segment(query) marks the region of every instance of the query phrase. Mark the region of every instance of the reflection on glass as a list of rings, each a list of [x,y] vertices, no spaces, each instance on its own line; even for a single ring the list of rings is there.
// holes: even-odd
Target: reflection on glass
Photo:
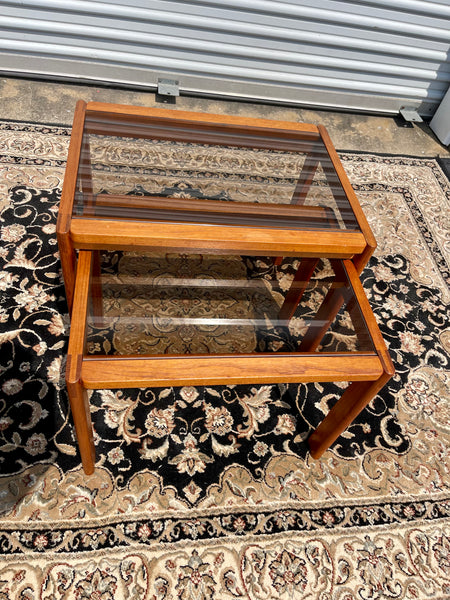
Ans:
[[[308,351],[305,346],[314,338],[317,346],[309,351],[328,352],[373,352],[373,347],[367,329],[340,261],[321,261],[310,280],[296,283],[304,288],[304,294],[290,319],[280,317],[280,310],[299,264],[298,260],[285,261],[281,268],[274,268],[271,258],[255,257],[237,257],[167,254],[103,253],[101,275],[93,277],[91,284],[91,307],[88,320],[87,354],[150,355],[288,353]],[[328,323],[329,307],[335,303],[337,316]]]
[[[110,121],[108,115],[92,116],[87,115],[80,160],[74,217],[119,218],[139,220],[189,222],[266,227],[359,230],[355,217],[323,143],[317,135],[295,133],[289,136],[272,133],[251,134],[232,129],[208,127],[197,124],[183,127],[169,124],[160,125],[145,120],[140,123],[130,122],[124,118]]]

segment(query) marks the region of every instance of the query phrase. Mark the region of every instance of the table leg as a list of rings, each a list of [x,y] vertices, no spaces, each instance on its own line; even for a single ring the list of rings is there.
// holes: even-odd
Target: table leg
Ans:
[[[74,295],[76,272],[77,257],[69,233],[60,233],[58,236],[58,244],[62,271],[65,289],[69,315],[72,313],[72,310]]]
[[[392,373],[386,371],[380,378],[375,381],[370,381],[352,382],[349,387],[345,390],[342,396],[313,433],[308,437],[308,443],[312,457],[318,459],[345,430],[372,399],[392,377]]]
[[[291,199],[290,204],[298,204],[303,205],[314,178],[317,169],[319,165],[319,160],[307,156],[304,163]],[[274,265],[278,266],[282,263],[283,257],[276,257],[274,260]]]
[[[283,257],[275,257],[273,261],[274,266],[278,266],[282,263],[283,259]]]
[[[85,120],[86,102],[79,100],[76,105],[73,122],[63,186],[57,221],[57,236],[69,312],[72,312],[73,301],[75,282],[76,262],[77,258],[71,239],[70,230],[70,225],[74,207],[74,201],[79,191],[79,184],[78,175],[80,155],[83,142],[83,132]]]
[[[67,388],[80,452],[83,468],[86,475],[90,475],[94,472],[95,464],[95,447],[93,437],[93,430],[90,413],[90,408],[86,390],[79,381],[74,382],[67,382]]]
[[[344,302],[343,292],[342,288],[333,288],[330,289],[315,316],[297,350],[299,352],[304,352],[308,353],[315,352],[320,344],[324,336],[335,319]]]
[[[313,258],[306,258],[301,260],[300,265],[294,277],[294,279],[282,305],[279,314],[279,320],[290,320],[294,314],[297,307],[305,291],[317,265],[319,259]]]
[[[319,160],[315,158],[310,158],[306,157],[301,172],[291,199],[291,204],[304,204],[306,197],[314,179],[315,174],[319,164]]]
[[[88,309],[89,288],[91,277],[93,257],[90,251],[81,250],[79,254],[73,304],[66,371],[66,385],[71,406],[72,413],[84,471],[88,475],[93,474],[95,461],[95,449],[93,439],[93,431],[90,413],[90,408],[86,390],[82,383],[81,373],[86,337],[86,317]]]
[[[100,251],[95,250],[92,251],[93,257],[92,278],[91,291],[94,322],[96,327],[101,327],[103,322],[103,309],[102,294],[101,271],[101,260]]]

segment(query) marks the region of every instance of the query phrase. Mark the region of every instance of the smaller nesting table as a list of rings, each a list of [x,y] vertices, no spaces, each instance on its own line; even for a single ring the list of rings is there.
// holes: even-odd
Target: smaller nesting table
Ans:
[[[82,250],[79,255],[73,306],[66,379],[84,469],[87,474],[94,472],[95,452],[87,389],[135,388],[195,385],[331,382],[350,381],[350,385],[316,430],[309,436],[308,443],[312,456],[318,459],[346,428],[393,374],[392,364],[352,261],[335,259],[330,262],[327,279],[296,280],[298,302],[292,317],[285,318],[286,303],[281,302],[276,280],[269,285],[267,280],[213,279],[199,275],[194,279],[168,276],[164,269],[158,269],[156,277],[143,269],[133,270],[131,276],[112,278],[94,271],[94,252]],[[98,331],[105,338],[105,343],[98,343]],[[226,273],[226,268],[219,268],[219,273]]]

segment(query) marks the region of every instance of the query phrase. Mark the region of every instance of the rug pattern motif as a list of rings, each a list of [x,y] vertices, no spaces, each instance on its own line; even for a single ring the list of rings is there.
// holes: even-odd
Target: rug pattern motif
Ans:
[[[1,395],[0,399],[1,531],[0,597],[9,598],[119,597],[204,599],[213,598],[437,598],[450,596],[450,541],[449,358],[450,350],[448,266],[449,254],[448,222],[450,185],[435,160],[342,153],[342,159],[378,241],[378,249],[362,278],[396,367],[396,376],[321,461],[311,461],[303,440],[342,390],[337,386],[249,386],[112,392],[104,390],[92,394],[100,461],[93,477],[85,478],[80,469],[63,380],[68,325],[55,236],[56,215],[70,131],[66,128],[0,122],[0,206],[1,210],[0,285]],[[276,272],[280,285],[288,287],[295,265],[288,261]],[[194,413],[200,427],[179,425]],[[263,259],[253,268],[269,271],[273,266]],[[145,423],[148,430],[140,441],[137,423]]]

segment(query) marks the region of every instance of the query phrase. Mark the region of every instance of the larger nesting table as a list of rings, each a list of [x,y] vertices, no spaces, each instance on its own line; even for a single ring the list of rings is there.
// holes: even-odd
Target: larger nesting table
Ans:
[[[322,126],[106,104],[77,102],[57,227],[57,232],[71,323],[66,379],[84,470],[90,474],[94,469],[95,451],[86,389],[139,387],[194,384],[347,381],[351,384],[308,441],[312,455],[317,458],[325,451],[393,374],[393,367],[358,277],[375,247],[374,237],[327,133]],[[136,353],[117,355],[91,355],[85,343],[89,327],[109,320],[104,305],[99,255],[101,251],[118,251],[197,254],[204,256],[245,255],[272,257],[275,265],[280,265],[283,256],[301,259],[290,289],[271,315],[264,314],[265,325],[288,328],[302,306],[319,260],[328,260],[334,282],[305,322],[301,341],[289,350],[224,351],[165,354]],[[336,318],[349,321],[356,343],[349,349],[323,347],[323,338]],[[239,318],[219,315],[219,322],[231,328],[245,324],[258,331],[261,318],[241,313]],[[234,282],[233,287],[241,293],[240,285]],[[144,314],[144,320],[155,316]]]

